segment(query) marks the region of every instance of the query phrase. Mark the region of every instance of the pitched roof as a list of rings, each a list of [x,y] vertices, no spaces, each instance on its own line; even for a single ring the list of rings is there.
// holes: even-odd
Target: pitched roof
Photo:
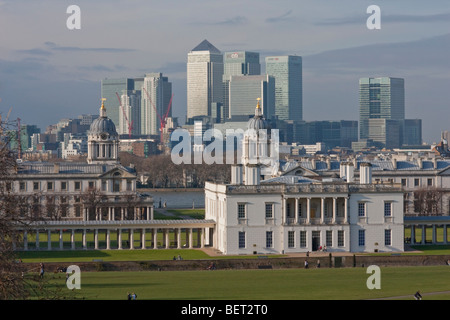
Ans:
[[[221,53],[220,50],[219,50],[207,40],[205,39],[198,45],[193,49],[190,51],[209,51],[213,53]]]

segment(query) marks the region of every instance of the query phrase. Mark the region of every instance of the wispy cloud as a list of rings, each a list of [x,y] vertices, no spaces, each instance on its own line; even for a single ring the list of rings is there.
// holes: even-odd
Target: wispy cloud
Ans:
[[[381,18],[382,23],[423,23],[446,22],[450,22],[450,13],[444,13],[428,15],[405,15],[401,14],[393,15],[386,15],[382,13]],[[368,18],[368,14],[363,14],[337,19],[330,19],[326,20],[316,23],[316,25],[324,25],[324,26],[361,24],[363,22]]]
[[[131,52],[136,51],[135,49],[125,48],[103,47],[89,47],[67,46],[61,46],[56,44],[52,42],[46,42],[43,44],[51,50],[55,51],[74,52],[91,52],[112,53],[116,53]]]
[[[38,48],[33,48],[35,49],[20,50],[16,50],[16,52],[20,54],[24,54],[40,56],[49,56],[53,54],[50,51]]]
[[[286,21],[291,20],[292,18],[291,13],[292,15],[293,10],[291,9],[286,12],[278,16],[272,17],[267,18],[265,21],[269,23],[274,23]]]
[[[219,26],[239,26],[244,25],[248,23],[248,19],[244,16],[239,15],[233,17],[224,19],[219,21],[196,21],[191,23],[191,24],[196,25]]]

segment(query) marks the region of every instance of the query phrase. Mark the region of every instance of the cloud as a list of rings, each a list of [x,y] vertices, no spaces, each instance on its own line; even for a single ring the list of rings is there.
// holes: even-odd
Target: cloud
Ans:
[[[291,15],[293,11],[291,8],[290,10],[289,10],[283,14],[278,16],[266,18],[268,19],[264,20],[268,23],[275,23],[280,22],[287,21],[292,19]]]
[[[442,22],[446,22],[450,21],[450,13],[444,13],[429,15],[404,15],[400,14],[394,15],[385,15],[382,10],[381,15],[381,19],[382,23],[425,23]],[[316,25],[328,26],[332,26],[360,24],[365,21],[370,15],[364,14],[359,15],[351,16],[339,19],[330,19],[326,20],[316,23]]]
[[[49,51],[38,48],[33,48],[35,49],[21,50],[16,50],[17,53],[24,54],[34,55],[41,56],[49,56],[53,54]]]
[[[219,21],[206,21],[196,22],[190,23],[193,25],[197,25],[218,26],[239,26],[244,25],[248,23],[248,19],[244,16],[236,16]]]

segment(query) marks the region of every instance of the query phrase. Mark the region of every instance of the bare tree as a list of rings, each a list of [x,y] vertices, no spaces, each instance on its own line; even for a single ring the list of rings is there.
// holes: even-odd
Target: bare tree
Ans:
[[[427,215],[425,216],[434,215],[438,215],[442,214],[442,204],[443,190],[439,188],[435,187],[431,187],[427,188],[422,188],[414,191],[414,211],[420,215]]]

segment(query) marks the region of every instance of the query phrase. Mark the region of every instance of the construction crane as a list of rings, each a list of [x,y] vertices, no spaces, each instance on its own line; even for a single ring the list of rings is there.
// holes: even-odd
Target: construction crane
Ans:
[[[122,102],[118,93],[116,91],[116,95],[119,101],[119,103],[123,113],[123,116],[127,124],[129,136],[129,138],[131,138],[133,125],[133,121],[132,120],[130,124],[130,122],[123,107]]]
[[[147,96],[148,99],[153,107],[153,108],[159,119],[160,123],[160,129],[159,127],[160,133],[160,144],[163,145],[163,131],[165,127],[167,118],[171,108],[173,96],[174,96],[172,93],[172,95],[169,102],[167,110],[163,117],[161,117],[156,107],[150,97],[146,89],[144,88],[142,88],[145,92]]]
[[[21,159],[22,148],[21,143],[21,122],[20,124],[21,119],[19,118],[17,118],[18,130],[18,136],[17,140],[18,144],[18,159]]]

